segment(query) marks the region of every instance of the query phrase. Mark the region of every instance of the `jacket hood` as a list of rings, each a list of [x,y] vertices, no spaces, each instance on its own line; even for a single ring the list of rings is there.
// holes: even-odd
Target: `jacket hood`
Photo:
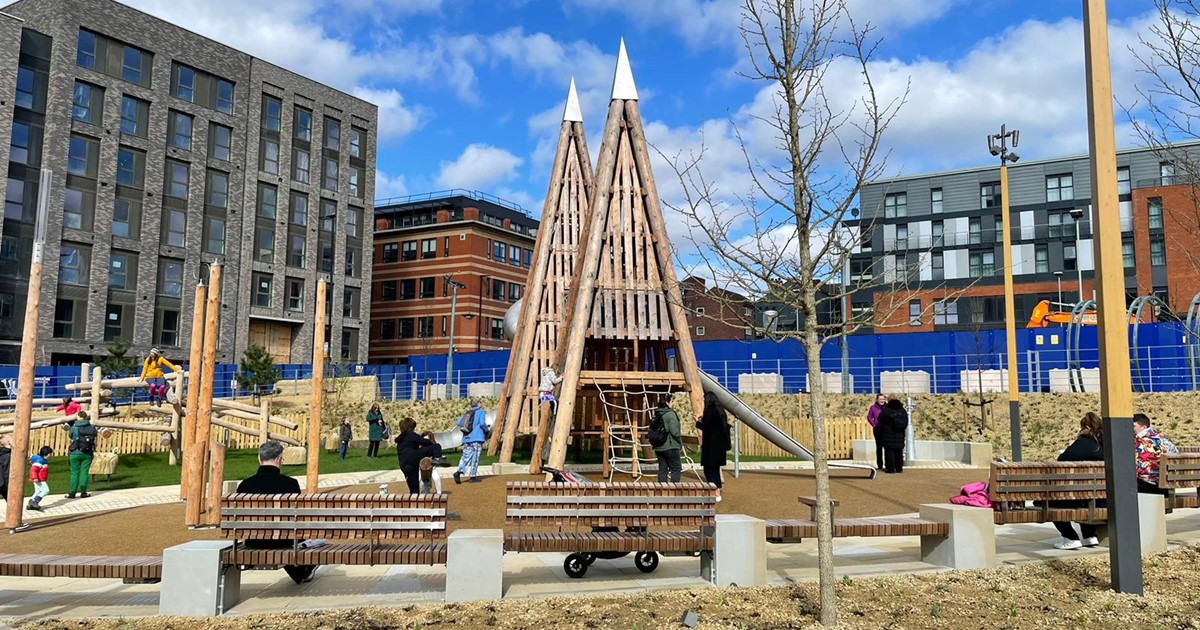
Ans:
[[[885,406],[890,409],[897,409],[904,410],[904,404],[897,399],[893,399],[888,401]]]

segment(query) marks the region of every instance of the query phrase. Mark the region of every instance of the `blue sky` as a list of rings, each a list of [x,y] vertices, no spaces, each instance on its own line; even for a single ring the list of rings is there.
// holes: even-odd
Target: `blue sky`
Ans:
[[[695,149],[702,139],[714,152],[706,167],[730,195],[747,185],[732,144],[729,118],[745,121],[762,107],[764,86],[735,75],[744,56],[737,33],[740,0],[340,0],[126,0],[129,4],[276,63],[371,100],[380,106],[377,198],[458,187],[485,191],[517,202],[539,216],[567,83],[573,75],[579,84],[591,150],[597,150],[619,38],[625,37],[639,89],[649,139],[666,154]],[[900,174],[988,164],[984,137],[1004,123],[1021,128],[1022,157],[1045,157],[1086,151],[1080,0],[850,0],[856,19],[875,23],[881,43],[872,70],[882,91],[897,94],[908,84],[909,96],[888,138],[889,172]],[[1136,61],[1127,50],[1152,19],[1149,1],[1109,0],[1115,90],[1121,103],[1135,104]],[[1134,144],[1123,114],[1118,116],[1119,145]],[[673,193],[661,168],[657,170],[664,197]]]

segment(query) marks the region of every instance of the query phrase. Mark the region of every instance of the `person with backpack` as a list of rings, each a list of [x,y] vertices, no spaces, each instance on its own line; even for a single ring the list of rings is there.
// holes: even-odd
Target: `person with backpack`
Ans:
[[[657,481],[661,483],[668,482],[679,483],[681,474],[681,424],[677,413],[674,409],[674,397],[670,394],[663,394],[660,398],[649,427],[647,436],[656,454],[658,465]]]
[[[76,422],[70,429],[69,433],[71,441],[69,449],[69,460],[70,478],[68,499],[74,499],[78,490],[80,498],[87,498],[91,495],[87,492],[91,464],[95,453],[98,436],[98,432],[95,426],[91,424],[87,412],[82,410],[78,412]]]
[[[901,474],[903,471],[905,439],[909,420],[907,412],[902,402],[895,398],[890,398],[879,415],[876,435],[878,440],[884,448],[884,472],[890,474]]]
[[[40,502],[49,494],[48,475],[48,458],[55,452],[49,445],[41,447],[38,453],[30,457],[30,480],[34,488],[34,493],[25,509],[37,511],[43,511]]]
[[[382,413],[379,404],[375,402],[369,411],[366,418],[368,425],[368,438],[369,442],[367,456],[369,458],[378,457],[379,448],[383,438],[384,422]]]
[[[1096,461],[1104,461],[1102,420],[1095,412],[1087,412],[1080,421],[1080,432],[1074,441],[1058,456],[1057,461],[1073,462]],[[1079,527],[1080,533],[1076,532],[1071,522],[1056,521],[1052,523],[1063,537],[1063,541],[1054,543],[1054,548],[1062,550],[1071,550],[1083,547],[1094,547],[1099,545],[1096,525],[1080,522]],[[1050,507],[1059,508],[1078,508],[1087,506],[1089,501],[1081,500],[1051,501]],[[1106,501],[1100,498],[1097,502],[1097,507],[1106,507]]]
[[[722,475],[720,470],[727,462],[726,454],[731,448],[731,430],[726,411],[720,404],[715,393],[710,391],[705,393],[703,415],[696,415],[696,429],[701,433],[701,464],[706,480],[717,487],[717,502],[721,502]]]
[[[462,456],[458,468],[453,477],[456,484],[461,484],[463,474],[469,472],[469,483],[477,483],[481,481],[477,475],[482,446],[486,439],[486,415],[479,402],[478,398],[472,396],[469,400],[470,408],[456,421],[456,426],[463,434]]]
[[[12,449],[11,434],[0,435],[0,499],[7,501],[9,486],[9,475],[12,457]],[[11,530],[13,532],[21,532],[30,529],[30,525],[25,523],[20,523],[17,527]]]

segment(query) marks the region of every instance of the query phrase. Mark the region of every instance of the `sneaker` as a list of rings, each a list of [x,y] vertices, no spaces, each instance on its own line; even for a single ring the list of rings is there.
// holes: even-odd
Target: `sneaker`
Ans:
[[[1073,550],[1083,548],[1083,543],[1078,540],[1074,540],[1064,539],[1062,542],[1056,543],[1052,546],[1057,549],[1064,550]]]
[[[716,498],[716,502],[719,503],[722,501],[722,497],[718,495]]]
[[[90,496],[90,494],[86,492],[81,492],[79,496],[81,498],[89,498]]]
[[[1099,541],[1097,537],[1087,537],[1082,540],[1081,544],[1085,547],[1095,547],[1099,545]]]
[[[315,573],[318,566],[313,566],[309,572],[308,575],[303,578],[302,583],[308,583],[312,582],[315,578]]]
[[[30,529],[32,526],[26,523],[22,523],[11,530],[11,533],[17,533],[26,531]]]
[[[461,485],[462,481],[461,480],[462,473],[461,471],[457,471],[453,474],[453,478],[456,485]]]
[[[474,477],[472,477],[469,481],[469,483],[478,483],[482,482],[482,478]]]
[[[40,512],[44,511],[44,508],[37,504],[31,503],[26,506],[26,509]]]
[[[432,464],[437,467],[449,467],[452,465],[446,458],[442,457],[436,457],[431,459]]]
[[[68,499],[74,499],[76,498],[76,494],[75,493],[71,493],[65,496]]]

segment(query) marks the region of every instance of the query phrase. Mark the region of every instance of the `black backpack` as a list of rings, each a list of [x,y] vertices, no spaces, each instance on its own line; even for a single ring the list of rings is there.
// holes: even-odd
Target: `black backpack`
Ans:
[[[469,435],[473,430],[474,426],[475,408],[470,408],[460,418],[459,422],[457,423],[461,431],[465,435]]]
[[[86,455],[92,455],[95,451],[98,434],[96,427],[89,424],[83,426],[77,427],[77,439],[71,444],[71,450],[76,450]]]
[[[669,436],[662,418],[664,411],[658,408],[654,413],[648,428],[647,435],[648,440],[652,447],[657,448],[663,446],[667,441]]]

